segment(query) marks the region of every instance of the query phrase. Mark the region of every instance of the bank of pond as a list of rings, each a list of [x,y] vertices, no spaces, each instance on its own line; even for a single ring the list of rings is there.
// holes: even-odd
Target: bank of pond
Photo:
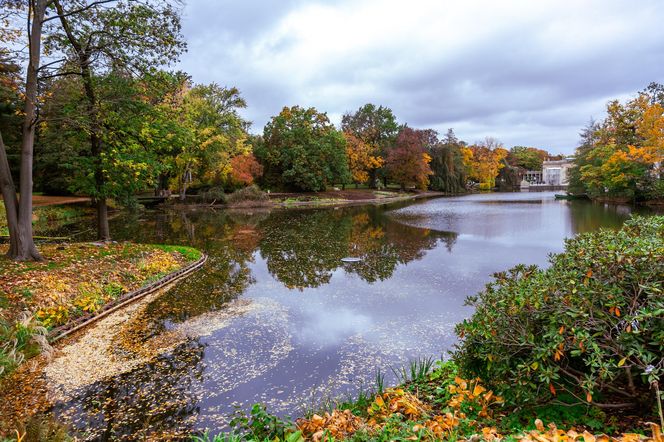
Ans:
[[[657,439],[659,415],[656,387],[664,368],[664,258],[664,216],[630,216],[631,209],[571,201],[556,201],[552,195],[492,194],[373,206],[262,212],[162,211],[123,214],[111,220],[116,243],[44,243],[39,246],[49,260],[43,263],[2,263],[3,328],[2,363],[15,358],[1,384],[0,426],[5,437],[49,440],[45,435],[84,440],[142,439],[265,440],[400,440],[421,439],[548,440],[563,437],[590,440],[591,435],[631,433],[618,440]],[[200,259],[203,251],[209,258],[203,268],[166,290],[156,291],[95,322],[20,366],[17,361],[38,354],[48,330],[99,309],[122,295]],[[86,239],[87,220],[53,228],[48,235]],[[347,256],[359,257],[359,262],[343,263]]]

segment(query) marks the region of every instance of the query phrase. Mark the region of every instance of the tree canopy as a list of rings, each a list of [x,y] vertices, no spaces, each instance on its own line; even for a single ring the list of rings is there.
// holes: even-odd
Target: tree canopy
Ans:
[[[278,178],[278,185],[305,191],[318,191],[325,190],[327,186],[337,183],[347,183],[351,179],[346,154],[346,141],[342,133],[331,124],[326,114],[318,112],[314,107],[306,109],[298,106],[286,107],[265,126],[263,137],[265,143],[255,152],[266,168],[266,173]]]

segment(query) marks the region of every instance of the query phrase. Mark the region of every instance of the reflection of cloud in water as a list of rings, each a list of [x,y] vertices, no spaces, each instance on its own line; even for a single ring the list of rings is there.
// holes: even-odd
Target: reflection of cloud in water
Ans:
[[[448,318],[439,317],[412,323],[411,327],[405,328],[397,321],[377,325],[364,333],[359,333],[350,337],[342,342],[337,351],[338,367],[331,375],[321,378],[314,384],[294,385],[286,398],[278,398],[268,393],[266,402],[270,410],[281,413],[297,410],[304,412],[324,406],[328,400],[337,400],[355,396],[360,389],[371,389],[375,387],[376,374],[378,370],[385,376],[386,385],[395,384],[397,380],[391,368],[397,369],[422,355],[441,355],[444,348],[449,348],[454,340],[453,324]],[[285,388],[281,386],[273,389]]]
[[[303,307],[301,313],[304,317],[301,323],[296,325],[296,331],[295,335],[298,343],[303,343],[309,345],[319,345],[323,346],[334,345],[351,335],[363,332],[370,328],[372,323],[371,317],[365,314],[359,313],[348,308],[340,307],[327,306],[321,310],[320,305],[312,305],[310,304]]]

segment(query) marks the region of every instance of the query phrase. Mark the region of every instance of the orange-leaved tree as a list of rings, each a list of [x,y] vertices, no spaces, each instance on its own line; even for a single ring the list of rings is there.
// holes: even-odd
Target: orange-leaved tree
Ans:
[[[503,159],[506,158],[509,152],[502,147],[502,145],[493,139],[487,138],[484,142],[470,146],[463,149],[464,161],[466,165],[469,178],[478,182],[481,187],[493,188],[495,185],[495,180],[500,170],[504,165]]]
[[[230,175],[230,181],[235,186],[248,186],[253,184],[255,179],[261,176],[263,172],[263,167],[258,162],[252,152],[233,157],[230,161],[231,170]]]

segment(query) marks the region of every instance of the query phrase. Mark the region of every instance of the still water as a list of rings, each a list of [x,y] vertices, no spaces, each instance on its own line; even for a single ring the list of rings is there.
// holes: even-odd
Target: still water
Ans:
[[[336,398],[349,397],[374,385],[377,369],[386,375],[386,384],[397,381],[391,369],[419,357],[443,357],[455,344],[454,324],[473,313],[463,302],[483,287],[493,273],[520,263],[547,265],[547,254],[562,251],[565,238],[602,227],[618,228],[629,215],[629,207],[596,205],[583,201],[556,201],[550,192],[472,195],[381,207],[372,206],[245,213],[207,210],[183,213],[156,211],[113,218],[111,228],[116,240],[193,245],[210,255],[205,267],[167,293],[145,303],[122,319],[110,354],[104,357],[120,367],[105,378],[90,372],[86,382],[62,386],[53,412],[92,439],[115,438],[126,434],[175,432],[224,427],[235,407],[249,408],[255,402],[264,402],[272,413],[292,416]],[[360,257],[360,263],[343,264],[343,257]]]

